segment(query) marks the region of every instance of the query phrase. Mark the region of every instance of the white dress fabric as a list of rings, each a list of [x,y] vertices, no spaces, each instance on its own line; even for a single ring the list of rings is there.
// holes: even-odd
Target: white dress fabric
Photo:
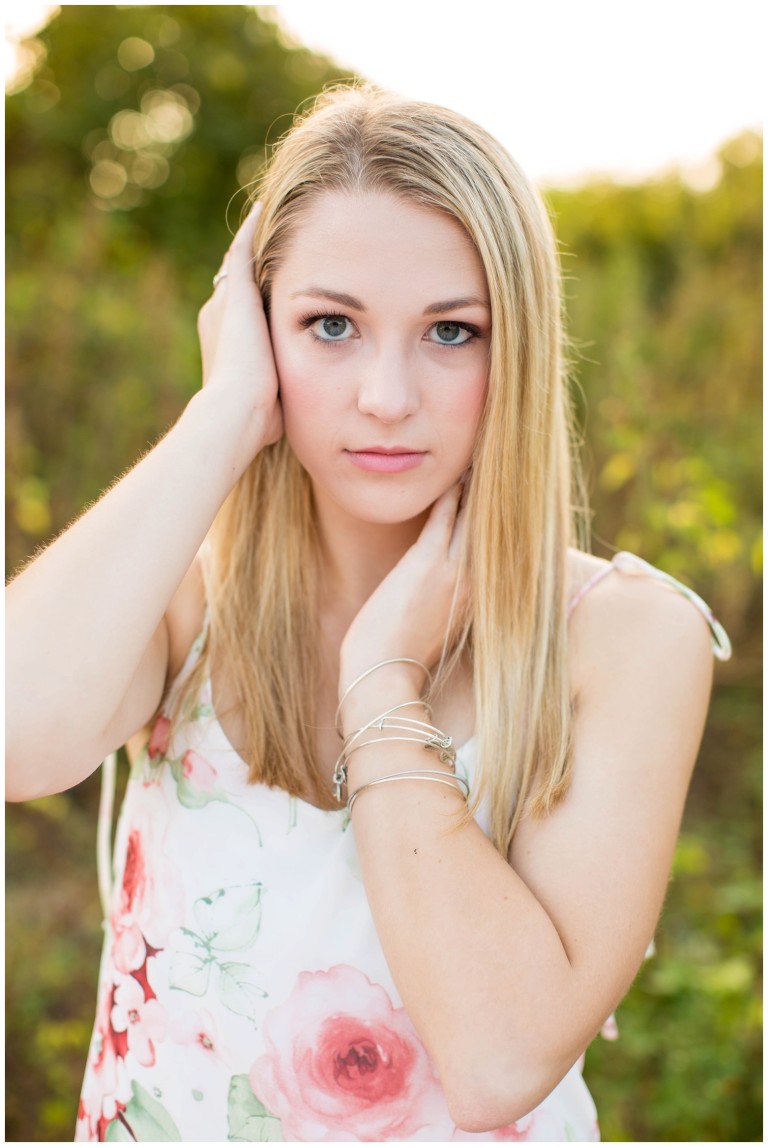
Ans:
[[[323,811],[281,790],[247,782],[247,767],[229,743],[212,709],[210,681],[203,683],[192,717],[171,740],[168,717],[158,716],[148,745],[132,770],[116,833],[114,877],[100,977],[96,1021],[78,1115],[76,1140],[220,1142],[277,1141],[598,1141],[596,1110],[577,1064],[534,1111],[511,1125],[483,1133],[463,1132],[452,1121],[436,1071],[404,1010],[377,937],[359,871],[353,832],[346,811]],[[474,745],[472,740],[457,753],[457,772],[473,783]],[[201,653],[203,634],[193,646],[173,690],[178,690]],[[477,821],[486,830],[482,808]]]

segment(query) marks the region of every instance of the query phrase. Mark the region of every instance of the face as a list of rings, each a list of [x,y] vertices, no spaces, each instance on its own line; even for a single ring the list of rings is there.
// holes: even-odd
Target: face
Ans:
[[[470,461],[486,394],[491,318],[483,265],[462,227],[448,216],[380,193],[327,193],[312,204],[298,225],[272,283],[270,323],[287,438],[311,478],[320,512],[329,503],[360,521],[395,524],[416,518],[462,476]]]

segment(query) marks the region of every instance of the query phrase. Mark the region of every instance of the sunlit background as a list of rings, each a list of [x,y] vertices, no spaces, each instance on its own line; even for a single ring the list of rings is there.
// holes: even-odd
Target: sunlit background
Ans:
[[[371,5],[356,3],[293,3],[256,9],[273,15],[289,37],[331,57],[342,68],[404,93],[451,106],[477,120],[501,140],[534,178],[559,186],[599,174],[630,180],[677,165],[691,184],[700,188],[717,182],[718,167],[713,155],[722,143],[747,128],[759,128],[764,114],[766,5],[757,0],[509,0],[504,3]],[[22,83],[37,58],[33,49],[16,50],[19,34],[37,30],[56,6],[34,3],[5,3],[7,72],[13,87]]]
[[[276,8],[229,5],[6,5],[8,98],[6,120],[7,566],[10,573],[67,524],[174,421],[200,382],[194,321],[246,197],[243,192],[298,109],[326,84],[354,74],[467,113],[500,138],[541,185],[558,234],[565,277],[576,412],[593,511],[593,550],[602,556],[630,549],[698,589],[730,631],[735,658],[718,667],[711,714],[684,821],[656,951],[619,1010],[619,1043],[594,1042],[585,1068],[606,1140],[750,1142],[761,1138],[760,867],[762,593],[761,373],[762,109],[766,5],[752,1],[516,0],[507,3],[450,5],[290,4]],[[93,860],[98,775],[71,792],[10,808],[7,817],[7,1139],[37,1142],[71,1140],[93,1014],[101,929]]]

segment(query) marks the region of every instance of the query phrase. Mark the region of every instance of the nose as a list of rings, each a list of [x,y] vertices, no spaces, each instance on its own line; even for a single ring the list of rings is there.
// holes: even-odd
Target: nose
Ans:
[[[361,366],[361,375],[359,379],[357,404],[360,412],[374,417],[383,423],[394,424],[404,420],[418,409],[419,403],[418,385],[413,370],[413,364],[409,363],[402,348],[391,346],[373,349],[369,360]]]

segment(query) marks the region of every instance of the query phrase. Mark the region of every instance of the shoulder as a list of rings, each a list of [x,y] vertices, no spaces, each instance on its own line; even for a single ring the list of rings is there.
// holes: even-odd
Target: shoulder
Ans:
[[[171,681],[179,674],[194,641],[201,631],[205,620],[205,589],[201,554],[199,552],[179,586],[170,603],[165,616],[168,639],[168,680]]]
[[[579,603],[569,620],[569,642],[572,691],[583,701],[596,696],[627,694],[643,689],[658,699],[688,696],[690,711],[706,709],[712,680],[713,664],[711,636],[705,619],[684,595],[650,573],[632,573],[611,569]],[[610,566],[608,562],[581,554],[573,558],[572,567],[582,579],[581,586],[597,572]]]

